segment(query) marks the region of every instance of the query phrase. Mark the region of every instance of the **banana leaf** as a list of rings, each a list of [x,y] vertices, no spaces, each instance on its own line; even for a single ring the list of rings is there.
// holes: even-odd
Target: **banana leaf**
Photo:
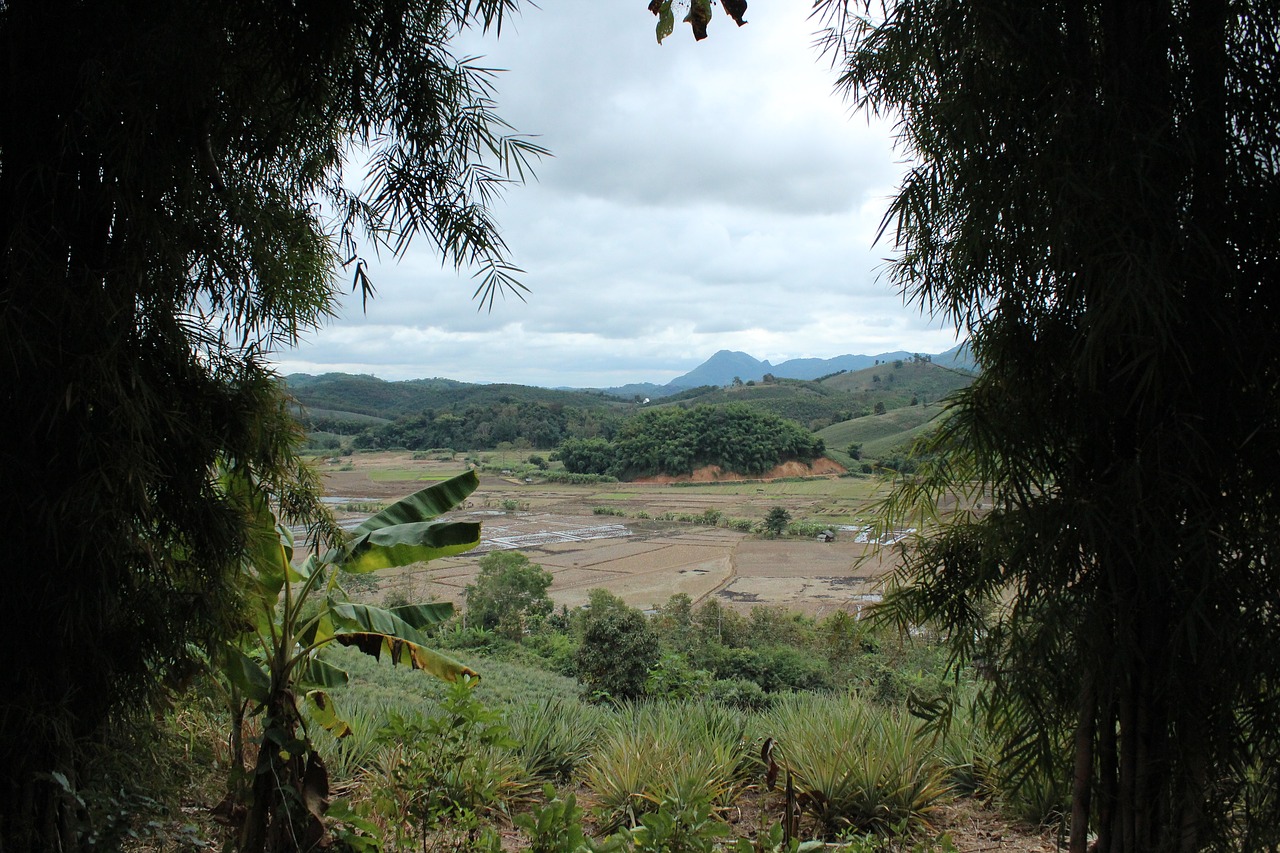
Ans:
[[[472,470],[423,489],[400,500],[367,519],[354,531],[357,539],[370,532],[383,528],[432,520],[459,506],[479,485],[478,477]]]
[[[385,653],[393,663],[405,663],[448,681],[456,681],[462,674],[478,679],[478,674],[467,666],[427,647],[425,639],[410,624],[391,611],[372,606],[352,603],[335,604],[331,606],[335,640],[342,644],[355,646],[365,652],[379,658]]]
[[[412,522],[378,528],[361,533],[348,545],[346,556],[338,566],[344,571],[358,574],[435,559],[465,552],[477,546],[480,540],[480,524],[472,522]]]

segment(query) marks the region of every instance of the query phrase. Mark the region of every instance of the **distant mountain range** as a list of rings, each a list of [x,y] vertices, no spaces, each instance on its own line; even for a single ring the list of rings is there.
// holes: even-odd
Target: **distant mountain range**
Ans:
[[[827,359],[811,358],[792,359],[773,365],[767,360],[761,361],[746,353],[726,350],[721,350],[697,367],[665,384],[637,383],[601,390],[612,395],[629,398],[638,395],[653,398],[670,396],[692,388],[704,386],[724,386],[732,384],[735,378],[744,382],[761,380],[767,373],[779,378],[811,380],[843,371],[856,371],[882,363],[913,358],[916,354],[903,351],[887,352],[874,355],[842,355]],[[974,372],[976,365],[966,344],[961,344],[940,354],[927,354],[932,363],[944,367]]]

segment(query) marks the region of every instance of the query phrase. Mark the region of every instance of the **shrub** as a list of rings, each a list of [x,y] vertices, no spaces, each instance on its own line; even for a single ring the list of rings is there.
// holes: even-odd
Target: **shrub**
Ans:
[[[708,699],[722,705],[746,711],[759,711],[767,709],[771,703],[770,696],[755,681],[739,678],[733,679],[717,679],[708,686],[706,693]]]
[[[743,715],[712,704],[641,703],[622,707],[604,733],[586,771],[586,783],[598,799],[602,824],[608,831],[623,825],[636,826],[641,816],[657,809],[663,802],[724,804],[734,798],[747,778],[750,761]]]
[[[784,534],[791,519],[790,513],[784,507],[773,507],[767,515],[763,523],[764,532],[771,538],[775,538]]]
[[[590,691],[617,699],[630,699],[642,696],[649,669],[658,658],[658,642],[656,634],[642,613],[603,590],[591,590],[590,606],[584,617],[582,640],[576,655],[578,678]]]
[[[513,551],[492,551],[479,560],[480,570],[474,584],[466,586],[466,614],[471,627],[496,630],[508,639],[519,642],[527,626],[538,624],[552,612],[553,606],[547,592],[553,580],[551,573],[533,563],[523,554]]]
[[[910,829],[922,825],[948,791],[943,772],[916,722],[907,717],[879,709],[873,710],[853,697],[822,696],[799,694],[778,699],[768,715],[767,724],[783,766],[791,771],[800,801],[816,823],[819,832],[828,838],[846,829],[887,833],[899,827]]]
[[[603,721],[600,710],[576,701],[568,701],[558,698],[525,705],[516,709],[509,717],[511,735],[530,775],[536,778],[566,783],[590,757],[600,733]]]

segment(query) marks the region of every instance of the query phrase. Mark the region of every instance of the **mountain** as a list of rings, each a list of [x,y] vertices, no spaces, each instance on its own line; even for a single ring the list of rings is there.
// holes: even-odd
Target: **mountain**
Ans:
[[[730,385],[735,377],[739,378],[743,381],[761,379],[765,373],[774,372],[772,367],[768,361],[760,361],[745,353],[725,350],[720,350],[700,366],[668,383],[668,387],[689,388],[705,385]]]
[[[761,361],[744,352],[721,350],[693,370],[672,380],[663,387],[647,383],[604,389],[606,393],[629,398],[639,395],[656,399],[698,386],[730,386],[736,377],[744,382],[761,380],[767,373],[779,378],[811,380],[845,371],[855,371],[881,364],[911,359],[914,354],[903,351],[888,352],[875,355],[842,355],[827,359],[813,358],[790,359],[775,366],[766,360]],[[932,362],[940,366],[973,372],[977,368],[966,344],[961,344],[943,353],[928,355]]]

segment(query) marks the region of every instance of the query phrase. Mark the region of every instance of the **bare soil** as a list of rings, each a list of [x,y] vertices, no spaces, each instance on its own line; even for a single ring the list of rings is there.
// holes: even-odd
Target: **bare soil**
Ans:
[[[812,466],[790,462],[730,493],[689,484],[743,483],[715,468],[704,468],[687,477],[589,486],[526,483],[515,477],[482,476],[480,487],[454,517],[483,522],[483,545],[467,555],[381,572],[379,594],[461,602],[478,572],[478,558],[493,549],[517,549],[554,575],[550,595],[557,605],[581,606],[592,588],[606,589],[641,609],[659,606],[675,593],[686,593],[698,603],[712,596],[744,612],[759,604],[778,605],[817,616],[839,608],[855,614],[878,597],[880,582],[893,565],[891,556],[854,541],[854,533],[837,531],[835,542],[790,538],[769,541],[744,532],[696,523],[654,520],[663,514],[698,516],[710,509],[729,517],[763,518],[771,506],[785,506],[796,519],[812,518],[825,507],[821,481],[799,495],[768,488],[770,479],[820,475],[837,476],[844,469],[822,458]],[[328,494],[356,502],[393,500],[461,469],[461,464],[414,460],[410,454],[361,454],[322,466]],[[594,514],[592,509],[603,504],[623,516]]]

